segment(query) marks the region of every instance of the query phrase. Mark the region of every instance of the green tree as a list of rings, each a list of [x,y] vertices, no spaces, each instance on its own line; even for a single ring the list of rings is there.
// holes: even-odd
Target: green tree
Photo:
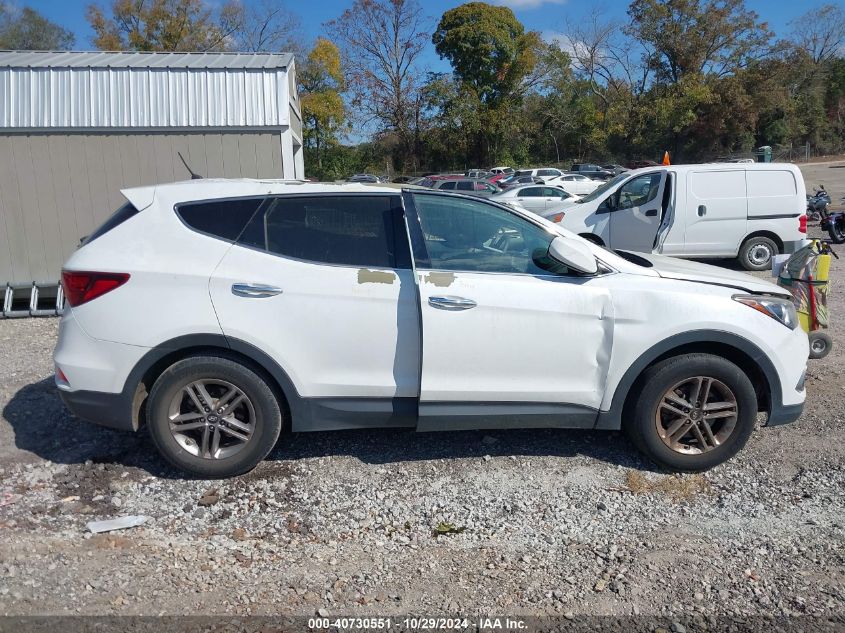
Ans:
[[[418,165],[420,146],[423,73],[419,63],[428,38],[427,21],[417,0],[357,0],[338,18],[328,23],[327,28],[341,48],[352,104],[358,111],[360,122],[365,126],[372,124],[378,125],[377,135],[394,132],[401,145],[401,167],[415,169]]]
[[[456,78],[473,89],[483,103],[496,104],[513,96],[537,65],[537,49],[540,44],[539,35],[535,32],[527,32],[511,10],[503,6],[495,6],[480,2],[470,2],[445,12],[442,17],[432,37],[438,55],[451,63]]]
[[[316,173],[320,178],[325,178],[323,160],[327,150],[338,144],[339,136],[346,127],[346,108],[341,94],[344,89],[344,77],[341,65],[340,52],[334,43],[324,38],[318,38],[298,74],[304,129],[304,140],[306,151],[310,154],[308,163],[316,162]],[[331,174],[332,177],[339,177],[343,174]]]
[[[20,10],[15,9],[13,5],[5,3],[0,3],[0,48],[14,50],[63,50],[72,48],[76,40],[74,34],[60,25],[49,20],[32,8],[26,7]]]

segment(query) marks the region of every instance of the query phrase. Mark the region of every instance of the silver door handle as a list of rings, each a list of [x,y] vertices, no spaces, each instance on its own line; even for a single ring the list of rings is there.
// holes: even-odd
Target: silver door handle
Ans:
[[[454,311],[458,311],[470,309],[476,307],[477,303],[473,300],[455,296],[433,296],[428,299],[428,304],[435,308]]]
[[[249,298],[265,298],[278,295],[283,292],[281,288],[262,284],[244,283],[236,283],[232,285],[231,290],[234,295]]]

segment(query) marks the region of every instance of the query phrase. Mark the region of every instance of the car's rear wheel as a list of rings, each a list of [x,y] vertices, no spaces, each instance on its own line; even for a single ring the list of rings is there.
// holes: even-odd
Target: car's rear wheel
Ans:
[[[779,250],[774,241],[765,237],[760,236],[750,238],[744,242],[740,248],[738,260],[746,270],[755,271],[767,270],[771,268],[772,260],[775,255],[779,254]]]
[[[198,476],[212,478],[234,476],[251,470],[270,452],[278,439],[282,424],[282,416],[278,401],[267,381],[259,372],[232,359],[211,355],[190,357],[179,361],[162,373],[153,386],[148,401],[147,420],[151,436],[160,453],[174,466]]]
[[[744,446],[753,430],[757,412],[757,398],[751,381],[741,369],[726,359],[708,354],[690,354],[664,360],[646,370],[638,383],[641,391],[625,422],[625,430],[636,446],[655,461],[671,470],[693,472],[706,470],[729,459]]]

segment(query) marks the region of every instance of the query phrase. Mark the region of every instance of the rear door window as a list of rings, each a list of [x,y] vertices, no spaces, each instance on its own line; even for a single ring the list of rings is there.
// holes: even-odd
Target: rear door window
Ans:
[[[270,198],[267,205],[254,217],[238,244],[261,249],[277,255],[318,263],[355,267],[396,268],[410,268],[410,255],[400,196],[330,196],[297,196]]]
[[[456,185],[456,190],[467,191],[472,191],[474,188],[472,182],[468,181],[458,181]]]

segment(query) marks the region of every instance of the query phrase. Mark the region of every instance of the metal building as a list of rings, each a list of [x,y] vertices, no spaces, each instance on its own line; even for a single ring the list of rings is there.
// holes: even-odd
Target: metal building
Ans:
[[[57,283],[61,265],[78,243],[122,203],[121,188],[187,179],[191,176],[179,158],[179,152],[194,172],[206,177],[296,178],[303,177],[301,116],[295,86],[295,65],[291,54],[54,52],[0,52],[0,303],[7,284]]]

